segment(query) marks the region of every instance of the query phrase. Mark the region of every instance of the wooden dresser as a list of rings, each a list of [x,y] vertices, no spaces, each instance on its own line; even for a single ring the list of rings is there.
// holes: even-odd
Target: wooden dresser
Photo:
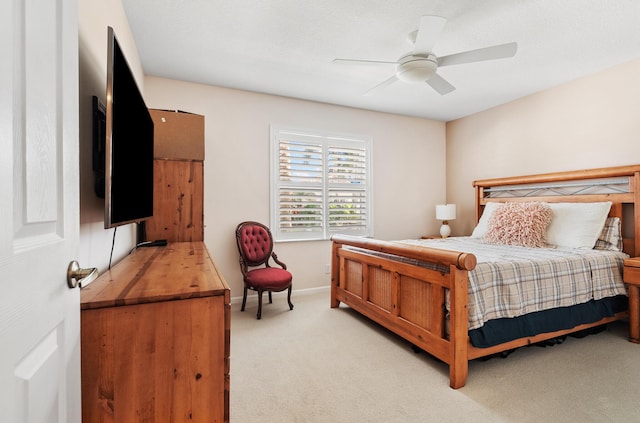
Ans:
[[[624,260],[624,282],[627,284],[629,300],[629,333],[630,341],[636,343],[640,343],[640,257],[633,257]]]
[[[202,242],[174,242],[165,247],[139,248],[81,291],[82,414],[84,423],[103,422],[229,422],[230,291]]]

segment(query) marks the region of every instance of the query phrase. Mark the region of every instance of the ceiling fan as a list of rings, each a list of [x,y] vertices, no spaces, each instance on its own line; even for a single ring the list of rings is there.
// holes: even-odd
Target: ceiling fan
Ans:
[[[377,65],[397,65],[395,74],[367,91],[364,95],[371,95],[399,80],[405,82],[425,82],[441,95],[445,95],[455,90],[454,86],[437,73],[439,67],[512,57],[517,53],[517,42],[507,43],[453,54],[441,57],[437,57],[432,51],[438,37],[445,25],[447,20],[443,17],[426,15],[421,17],[418,30],[408,35],[414,43],[414,51],[403,56],[395,62],[378,61],[374,60],[344,59],[337,58],[332,61],[335,63]]]

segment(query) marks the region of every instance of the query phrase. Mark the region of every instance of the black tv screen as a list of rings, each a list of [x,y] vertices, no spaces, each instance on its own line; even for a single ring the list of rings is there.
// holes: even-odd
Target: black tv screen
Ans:
[[[105,229],[134,222],[140,222],[153,216],[153,188],[154,130],[153,121],[125,57],[112,28],[108,27],[107,81],[105,139]]]

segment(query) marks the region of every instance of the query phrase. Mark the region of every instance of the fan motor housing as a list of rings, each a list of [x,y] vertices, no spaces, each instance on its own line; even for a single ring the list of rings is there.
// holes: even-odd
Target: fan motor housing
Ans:
[[[410,54],[403,57],[399,60],[396,72],[396,76],[402,81],[407,82],[424,82],[430,78],[436,73],[438,64],[436,55],[430,54]]]

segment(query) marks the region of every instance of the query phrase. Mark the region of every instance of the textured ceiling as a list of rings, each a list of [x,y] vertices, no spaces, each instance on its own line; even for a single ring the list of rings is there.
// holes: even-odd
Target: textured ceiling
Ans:
[[[327,0],[122,0],[135,40],[145,74],[193,82],[446,121],[466,116],[640,57],[640,0]],[[394,61],[414,49],[407,35],[416,29],[422,15],[440,15],[448,21],[432,50],[438,56],[514,41],[518,43],[518,52],[513,58],[444,67],[437,71],[458,89],[442,97],[424,83],[395,83],[372,96],[361,95],[395,73],[392,65],[371,66],[335,64],[333,58],[350,58]]]

